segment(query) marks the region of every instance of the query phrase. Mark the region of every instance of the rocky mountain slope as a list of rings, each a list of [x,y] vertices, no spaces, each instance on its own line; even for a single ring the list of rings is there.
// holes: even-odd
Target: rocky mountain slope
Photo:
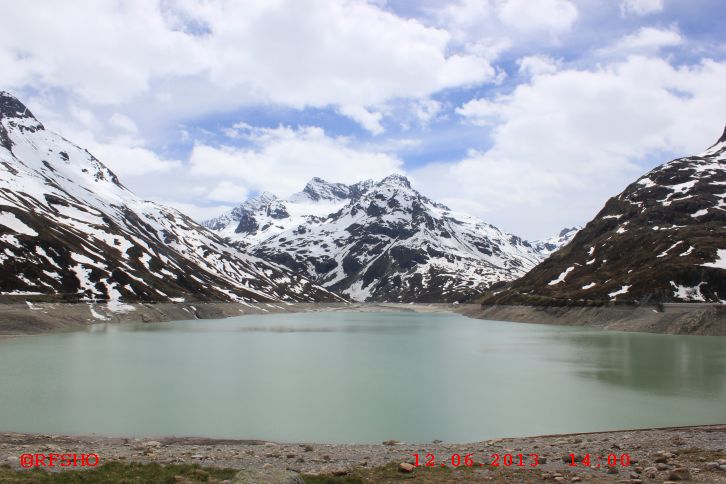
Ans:
[[[331,290],[345,294],[358,301],[460,301],[475,295],[492,284],[517,278],[532,268],[551,252],[570,240],[577,229],[567,229],[549,241],[531,243],[504,232],[471,216],[457,213],[427,198],[412,188],[408,179],[399,175],[391,175],[378,182],[370,180],[350,185],[327,182],[319,178],[312,179],[302,191],[283,201],[269,193],[264,193],[242,204],[226,214],[203,224],[261,258],[282,264]]]
[[[718,142],[699,155],[676,159],[657,167],[627,187],[623,192],[607,201],[601,212],[578,233],[570,244],[556,252],[540,265],[512,284],[508,290],[486,296],[484,302],[488,304],[574,304],[612,302],[726,302],[726,129]]]
[[[177,211],[139,198],[124,187],[113,173],[89,153],[45,128],[21,102],[6,92],[0,92],[0,268],[0,294],[5,295],[42,295],[61,300],[107,301],[119,305],[124,301],[272,301],[337,301],[336,296],[283,267],[240,252],[222,239]]]

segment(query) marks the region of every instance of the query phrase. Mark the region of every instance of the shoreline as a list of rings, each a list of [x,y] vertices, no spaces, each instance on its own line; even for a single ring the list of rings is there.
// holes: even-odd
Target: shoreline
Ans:
[[[460,305],[454,311],[471,318],[526,323],[589,327],[600,330],[682,335],[717,336],[726,336],[726,305],[690,303],[681,304],[664,304],[661,311],[651,306],[612,306],[594,307],[580,306],[564,307],[544,306],[498,305],[483,306],[470,304]]]
[[[139,303],[115,305],[80,303],[63,303],[48,302],[44,303],[0,303],[0,340],[14,337],[62,331],[72,331],[91,327],[94,323],[161,322],[201,319],[219,319],[244,315],[309,312],[348,311],[374,312],[379,311],[399,311],[429,313],[451,312],[474,319],[584,327],[603,330],[685,335],[726,336],[726,305],[700,304],[664,304],[661,312],[650,306],[631,307],[626,306],[584,307],[518,306],[442,303],[344,303],[289,303],[285,302],[251,303],[201,302],[191,303]]]
[[[488,463],[480,468],[465,470],[483,478],[507,472],[510,477],[540,482],[546,476],[580,477],[584,481],[614,481],[641,476],[666,480],[676,468],[686,468],[694,481],[709,482],[726,482],[726,464],[722,470],[717,461],[726,458],[726,424],[575,433],[494,439],[469,443],[432,442],[427,444],[390,441],[378,444],[279,443],[262,440],[217,439],[197,437],[124,437],[48,435],[6,432],[0,434],[0,464],[8,464],[13,470],[20,470],[19,455],[26,453],[97,453],[102,464],[110,462],[173,464],[195,464],[215,468],[287,470],[305,476],[343,476],[371,472],[390,466],[397,468],[403,462],[414,463],[413,454],[433,454],[437,461],[446,462],[449,469],[465,472],[448,464],[455,453],[464,456],[471,453],[477,463],[490,459],[492,454],[538,454],[537,468],[492,468]],[[629,454],[630,466],[619,465],[608,471],[608,465],[598,465],[594,457]],[[580,456],[591,454],[591,466],[570,466],[569,454]],[[414,478],[438,470],[421,466],[412,471]]]

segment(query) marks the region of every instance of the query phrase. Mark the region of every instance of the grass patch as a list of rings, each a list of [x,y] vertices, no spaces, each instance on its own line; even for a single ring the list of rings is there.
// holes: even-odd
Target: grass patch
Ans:
[[[301,476],[306,484],[342,484],[411,482],[433,484],[453,483],[490,482],[501,483],[529,481],[541,481],[541,470],[532,469],[498,468],[488,467],[482,468],[461,466],[457,468],[449,467],[420,467],[409,473],[398,472],[398,464],[393,463],[385,466],[374,468],[356,468],[347,475],[343,476],[323,475],[313,476],[304,474]]]
[[[204,468],[197,464],[174,464],[162,466],[154,463],[149,464],[114,462],[110,462],[95,468],[80,470],[64,470],[60,472],[49,472],[41,468],[16,471],[5,465],[0,467],[0,483],[32,483],[43,484],[47,483],[60,484],[94,483],[155,484],[217,482],[227,479],[232,479],[238,470],[228,469]]]
[[[98,483],[141,484],[168,484],[217,483],[223,480],[233,479],[239,469],[222,469],[203,467],[197,464],[172,464],[168,465],[115,462],[110,462],[96,468],[84,470],[64,470],[60,472],[49,472],[41,468],[35,468],[31,470],[14,470],[6,465],[0,466],[0,483],[5,484],[19,483],[56,484]],[[306,484],[345,484],[410,482],[431,484],[492,482],[499,483],[540,481],[542,471],[534,469],[458,467],[418,467],[411,473],[403,473],[398,471],[398,464],[392,463],[384,466],[372,468],[358,468],[351,470],[349,474],[343,476],[325,475],[300,475]]]

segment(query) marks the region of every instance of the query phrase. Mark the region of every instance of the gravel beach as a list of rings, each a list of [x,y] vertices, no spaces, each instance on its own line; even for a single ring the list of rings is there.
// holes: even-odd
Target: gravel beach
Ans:
[[[659,482],[673,480],[689,480],[695,482],[726,482],[726,425],[703,426],[509,438],[462,444],[439,442],[414,444],[391,441],[374,445],[352,444],[280,443],[273,442],[172,437],[154,438],[37,435],[14,433],[0,433],[0,462],[20,470],[20,455],[27,453],[96,453],[102,464],[114,461],[167,464],[196,463],[206,467],[244,469],[275,469],[288,470],[306,476],[331,476],[362,475],[378,467],[414,463],[413,454],[419,454],[421,465],[406,473],[403,465],[398,472],[401,478],[428,481],[442,464],[452,470],[459,454],[462,463],[456,469],[469,481],[487,481],[506,476],[521,482],[548,480],[558,482]],[[513,465],[493,467],[493,454],[514,456]],[[435,457],[435,468],[426,467],[427,453]],[[607,466],[607,456],[617,456],[617,466]],[[524,456],[525,466],[517,467],[518,453]],[[473,454],[469,469],[464,463],[466,454]],[[538,454],[538,464],[533,468],[531,454]],[[573,466],[570,454],[575,454],[577,466]],[[590,467],[582,462],[589,453]],[[54,467],[49,471],[61,471],[61,467]],[[457,481],[455,471],[450,478]]]

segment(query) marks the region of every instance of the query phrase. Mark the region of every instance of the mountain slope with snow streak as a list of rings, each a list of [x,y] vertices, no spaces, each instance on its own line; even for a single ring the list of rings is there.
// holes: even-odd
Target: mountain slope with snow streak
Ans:
[[[579,232],[572,241],[522,278],[514,282],[508,290],[484,298],[485,304],[569,304],[615,302],[695,302],[726,303],[726,129],[720,139],[703,153],[673,160],[657,167],[628,186],[623,192],[607,201],[601,212]]]
[[[268,301],[332,301],[338,297],[283,267],[243,253],[178,211],[137,197],[123,186],[112,172],[88,152],[45,128],[21,102],[7,92],[0,92],[0,267],[0,294],[5,295],[42,295],[69,301]]]

